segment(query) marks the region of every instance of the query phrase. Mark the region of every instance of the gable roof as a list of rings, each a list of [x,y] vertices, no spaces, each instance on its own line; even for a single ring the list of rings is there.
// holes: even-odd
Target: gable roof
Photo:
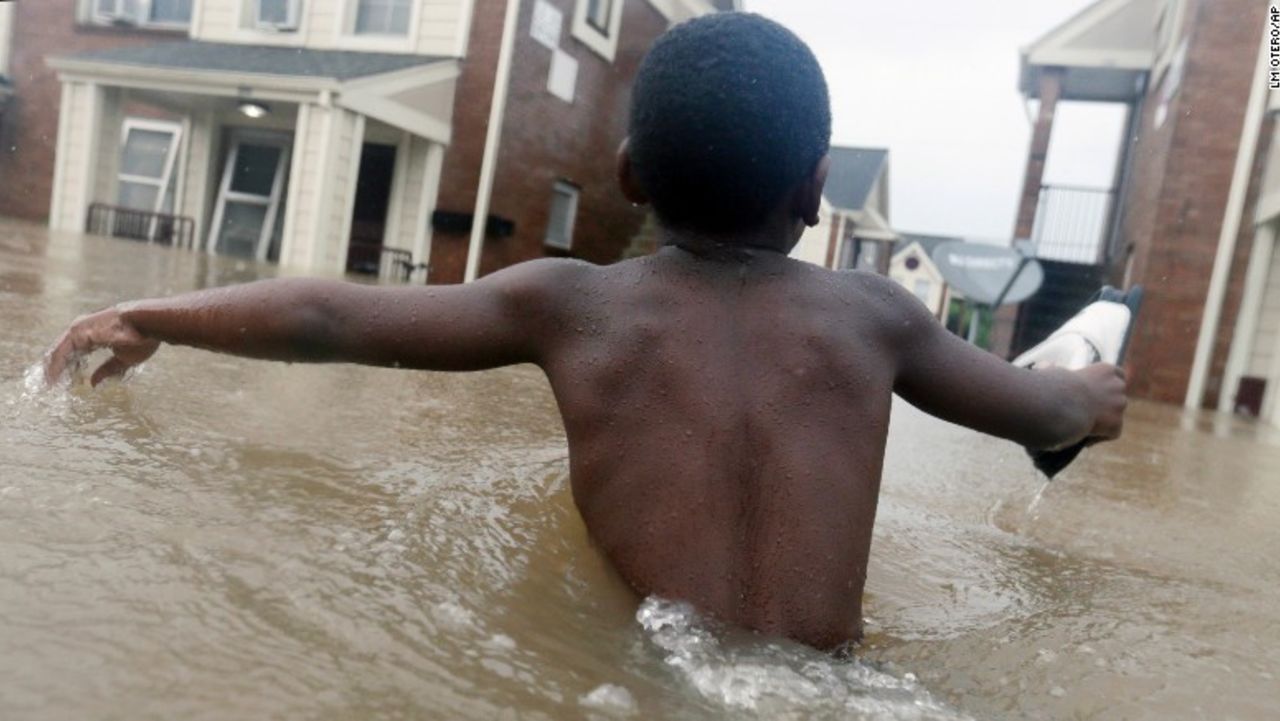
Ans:
[[[889,153],[887,149],[847,147],[832,147],[830,151],[831,159],[831,166],[824,195],[834,208],[845,210],[859,210],[865,207],[869,196],[876,182],[884,173],[887,167]]]
[[[357,52],[188,41],[183,41],[85,52],[71,56],[70,60],[165,69],[322,79],[344,81],[388,73],[443,61],[447,58],[416,55]]]
[[[963,239],[947,236],[913,233],[904,233],[893,249],[894,255],[908,247],[913,243],[919,243],[931,260],[934,250],[941,244],[954,241],[960,241]]]

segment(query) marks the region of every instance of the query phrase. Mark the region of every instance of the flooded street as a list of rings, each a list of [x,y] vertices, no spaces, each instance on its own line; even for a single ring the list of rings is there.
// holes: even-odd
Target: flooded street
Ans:
[[[1134,404],[1124,441],[1092,450],[1046,490],[1020,448],[937,422],[900,403],[895,414],[867,590],[868,640],[855,661],[842,662],[803,648],[716,628],[671,603],[635,600],[592,547],[570,499],[565,440],[548,385],[532,367],[467,375],[269,364],[168,347],[125,385],[42,393],[24,378],[44,349],[75,315],[123,300],[251,280],[274,270],[220,258],[99,238],[49,237],[42,227],[0,223],[0,719],[349,719],[774,718],[891,719],[1274,719],[1280,706],[1280,431],[1154,405]]]

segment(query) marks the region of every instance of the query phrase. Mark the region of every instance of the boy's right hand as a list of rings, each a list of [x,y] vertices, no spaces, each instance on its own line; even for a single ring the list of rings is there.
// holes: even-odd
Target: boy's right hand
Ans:
[[[130,369],[148,360],[159,348],[161,342],[146,337],[124,319],[119,308],[112,308],[77,319],[45,356],[44,367],[46,385],[52,386],[61,380],[69,367],[96,350],[109,349],[114,354],[92,374],[91,383],[94,387],[109,378],[121,376]]]
[[[1114,440],[1120,437],[1123,428],[1124,416],[1127,406],[1127,381],[1124,369],[1110,364],[1096,364],[1075,372],[1084,381],[1089,394],[1090,406],[1093,410],[1094,425],[1088,437],[1094,441]]]

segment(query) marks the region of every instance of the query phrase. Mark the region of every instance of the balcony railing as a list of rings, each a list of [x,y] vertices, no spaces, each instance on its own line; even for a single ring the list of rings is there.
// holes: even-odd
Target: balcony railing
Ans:
[[[1088,265],[1097,265],[1105,262],[1112,216],[1114,191],[1070,186],[1045,186],[1041,189],[1032,239],[1040,259]]]
[[[413,257],[410,251],[384,247],[376,244],[352,242],[349,249],[348,272],[376,275],[383,281],[405,283],[413,281],[415,272],[427,270],[427,265],[412,263]]]
[[[89,208],[85,231],[91,234],[130,239],[165,245],[189,248],[195,245],[195,223],[191,218],[94,203]]]

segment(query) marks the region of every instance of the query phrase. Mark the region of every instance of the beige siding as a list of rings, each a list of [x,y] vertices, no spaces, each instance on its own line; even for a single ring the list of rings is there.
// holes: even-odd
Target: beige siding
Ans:
[[[824,207],[820,210],[819,222],[817,226],[806,229],[800,241],[790,254],[792,258],[825,267],[831,240],[834,219],[830,209],[824,202]]]
[[[83,232],[87,207],[95,190],[95,162],[97,158],[98,136],[102,90],[96,86],[84,83],[66,83],[64,87],[62,106],[60,110],[58,148],[50,227],[56,230]]]
[[[454,55],[460,46],[459,37],[466,25],[464,14],[466,4],[461,0],[421,0],[417,41],[417,50],[419,54],[443,56]]]
[[[205,238],[205,224],[208,219],[211,194],[211,188],[215,183],[217,171],[214,155],[216,143],[216,127],[211,113],[202,113],[192,118],[189,124],[189,136],[185,142],[186,154],[183,177],[179,179],[181,202],[179,213],[193,219],[196,226],[195,237],[197,246],[201,246]]]
[[[332,47],[342,28],[343,23],[344,3],[339,0],[330,0],[324,1],[310,0],[309,7],[304,10],[307,16],[307,40],[306,44],[310,47]]]
[[[243,0],[202,0],[197,4],[200,14],[198,20],[194,24],[196,38],[201,40],[216,41],[234,41],[239,31],[237,24],[240,13],[240,6]]]
[[[397,165],[404,165],[400,170],[402,177],[398,195],[393,201],[396,213],[395,218],[388,221],[394,225],[395,232],[393,236],[387,238],[387,246],[405,250],[412,250],[418,223],[422,220],[420,202],[425,176],[429,144],[425,140],[411,137],[408,143],[402,146],[406,157],[397,157]]]
[[[325,154],[323,148],[328,129],[330,111],[316,106],[305,106],[300,109],[297,129],[295,137],[290,178],[290,185],[280,260],[282,266],[305,268],[311,264],[311,242],[316,230],[316,218],[312,211],[316,205],[322,178],[321,172]]]
[[[352,204],[364,124],[363,117],[349,111],[312,105],[300,112],[291,171],[291,185],[280,260],[282,265],[308,273],[335,274],[344,271],[350,232]]]
[[[387,232],[384,242],[387,247],[411,251],[414,263],[429,262],[431,235],[431,216],[436,208],[444,147],[423,138],[409,135],[407,140],[400,145],[392,202],[389,212]]]
[[[120,90],[107,90],[103,92],[100,119],[100,132],[96,157],[94,185],[89,201],[115,205],[118,197],[118,178],[124,117]]]
[[[1265,378],[1274,364],[1277,345],[1280,340],[1280,251],[1272,254],[1272,261],[1266,290],[1264,294],[1259,319],[1258,329],[1253,346],[1253,352],[1247,375]],[[1280,383],[1280,378],[1272,380]]]

